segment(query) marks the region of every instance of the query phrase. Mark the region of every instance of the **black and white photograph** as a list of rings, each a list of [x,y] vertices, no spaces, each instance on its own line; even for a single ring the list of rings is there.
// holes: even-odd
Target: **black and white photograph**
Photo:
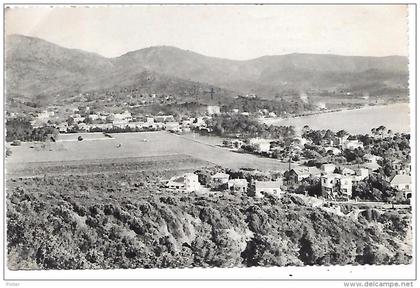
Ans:
[[[35,5],[4,4],[4,92],[3,96],[4,134],[4,267],[9,275],[41,275],[47,279],[51,273],[137,273],[137,277],[179,272],[183,279],[201,270],[211,280],[211,271],[239,271],[250,279],[259,277],[246,271],[274,271],[273,278],[322,277],[301,272],[316,269],[329,272],[323,278],[350,279],[352,274],[334,275],[335,269],[366,269],[363,279],[409,279],[403,269],[414,269],[415,260],[415,167],[415,107],[413,39],[411,35],[414,8],[407,4],[344,5],[164,4],[144,4],[135,5]],[[369,274],[369,269],[384,269],[389,272]]]

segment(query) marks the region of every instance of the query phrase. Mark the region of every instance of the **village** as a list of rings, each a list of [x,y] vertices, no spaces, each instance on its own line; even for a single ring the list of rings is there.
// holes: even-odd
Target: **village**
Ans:
[[[31,122],[32,128],[51,127],[56,129],[58,133],[95,132],[111,133],[126,132],[165,131],[181,135],[192,133],[196,133],[218,137],[223,136],[220,147],[236,153],[256,154],[260,157],[274,158],[289,165],[287,170],[275,171],[275,176],[262,177],[249,174],[247,178],[232,175],[222,170],[211,175],[211,181],[205,180],[197,174],[189,173],[175,177],[165,182],[166,187],[175,192],[186,192],[209,193],[227,191],[259,198],[269,195],[280,197],[285,193],[294,193],[299,190],[303,194],[336,201],[348,201],[359,197],[353,193],[358,184],[372,178],[379,178],[401,193],[407,202],[411,197],[411,170],[408,139],[399,133],[394,133],[384,127],[373,128],[371,135],[351,135],[343,130],[337,132],[312,130],[307,125],[300,131],[288,128],[280,136],[269,127],[257,126],[253,135],[247,131],[233,130],[223,134],[216,130],[226,124],[226,118],[229,125],[246,122],[257,117],[276,117],[275,113],[263,108],[256,113],[240,112],[237,108],[227,112],[221,112],[221,107],[216,105],[207,105],[205,111],[196,117],[159,113],[155,115],[133,114],[126,110],[119,113],[103,112],[94,112],[87,106],[72,109],[70,115],[64,120],[58,109],[49,108],[36,115]],[[397,147],[402,147],[398,141],[405,141],[401,151],[385,150],[380,146],[387,142]],[[8,115],[10,119],[18,115]],[[382,201],[381,196],[375,201]],[[84,139],[79,136],[79,142]],[[227,127],[220,128],[228,131]],[[264,134],[266,137],[257,137]]]

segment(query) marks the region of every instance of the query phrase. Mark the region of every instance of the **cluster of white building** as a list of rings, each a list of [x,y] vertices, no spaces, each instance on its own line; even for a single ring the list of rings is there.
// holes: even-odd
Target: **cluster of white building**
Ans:
[[[341,197],[348,198],[352,197],[352,187],[359,182],[369,177],[369,170],[365,168],[358,168],[356,171],[348,168],[337,169],[336,165],[332,164],[324,164],[320,167],[322,172],[320,177],[321,187],[322,194],[329,198],[336,199]]]
[[[249,181],[243,178],[236,178],[230,179],[230,175],[226,173],[220,172],[215,174],[211,178],[211,186],[221,190],[226,190],[246,194],[249,190]],[[167,182],[166,187],[172,191],[185,192],[195,192],[199,191],[203,188],[198,181],[198,175],[191,173],[187,173],[180,176],[173,177]],[[278,197],[285,193],[282,189],[283,182],[281,178],[274,181],[253,181],[254,193],[253,196],[257,198],[261,198],[268,194]]]
[[[288,185],[295,184],[299,184],[306,179],[319,179],[321,192],[324,198],[335,200],[347,200],[351,198],[352,194],[353,186],[369,177],[369,169],[362,167],[351,169],[347,167],[339,167],[334,164],[323,164],[321,168],[300,166],[292,169],[284,175]],[[221,172],[214,174],[211,178],[211,186],[218,190],[223,191],[225,190],[238,192],[259,198],[269,195],[280,197],[285,193],[284,185],[282,177],[272,181],[261,181],[253,180],[250,184],[247,179],[239,178],[231,179],[229,174]],[[198,175],[191,173],[187,173],[181,176],[176,176],[170,179],[167,183],[167,188],[175,191],[184,192],[194,192],[202,189],[198,179]],[[397,174],[390,182],[391,186],[405,193],[406,198],[411,198],[411,176],[407,174]]]
[[[76,124],[79,130],[89,131],[97,129],[104,130],[109,130],[115,128],[145,129],[154,130],[167,130],[173,132],[189,132],[192,128],[207,129],[206,121],[210,116],[205,116],[201,117],[184,119],[180,121],[176,121],[173,115],[159,115],[147,117],[141,117],[141,121],[139,121],[138,117],[134,117],[128,110],[121,113],[110,113],[90,114],[84,117],[81,116],[78,110],[75,110],[71,116],[74,120],[74,124],[69,126],[67,122],[60,123],[57,127],[61,133],[65,133],[72,129],[72,127]],[[91,121],[85,121],[86,117],[89,117]],[[100,122],[98,123],[90,123],[93,122]]]
[[[363,143],[356,139],[348,139],[348,135],[340,138],[338,137],[328,141],[326,140],[321,143],[322,148],[327,152],[331,151],[333,155],[340,155],[343,151],[347,149],[352,150],[359,148],[363,148]],[[286,148],[277,146],[273,146],[270,144],[274,141],[270,139],[256,138],[249,139],[249,144],[255,147],[255,152],[260,153],[264,153],[268,154],[272,153],[276,150],[283,150]],[[303,137],[297,136],[299,137],[294,138],[289,148],[294,154],[299,153],[303,150],[306,144],[311,144],[311,141]],[[234,149],[239,149],[244,146],[246,142],[240,139],[225,139],[224,143],[228,147]]]

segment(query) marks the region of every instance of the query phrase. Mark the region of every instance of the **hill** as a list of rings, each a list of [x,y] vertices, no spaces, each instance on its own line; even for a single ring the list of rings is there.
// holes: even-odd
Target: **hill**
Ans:
[[[245,93],[256,93],[266,97],[272,97],[277,92],[284,90],[323,89],[370,90],[370,92],[383,88],[407,87],[407,74],[408,63],[406,58],[400,56],[378,57],[360,57],[329,55],[303,54],[293,54],[277,56],[266,56],[246,61],[236,61],[205,56],[193,52],[172,47],[161,46],[143,49],[128,53],[115,59],[115,63],[129,69],[140,66],[163,74],[190,80],[209,83],[225,88]]]
[[[152,47],[130,52],[115,58],[107,58],[96,54],[74,49],[68,49],[40,39],[19,35],[11,35],[6,37],[6,94],[15,98],[44,98],[57,100],[88,91],[105,91],[109,89],[119,90],[131,87],[150,93],[174,94],[179,98],[183,98],[199,90],[200,99],[208,99],[207,91],[212,88],[217,90],[219,99],[228,99],[240,94],[255,93],[266,98],[272,98],[276,95],[293,91],[298,94],[307,90],[319,91],[326,90],[333,93],[340,91],[349,91],[384,96],[394,93],[405,94],[408,86],[408,58],[399,56],[379,57],[361,57],[307,54],[294,54],[275,56],[267,56],[245,61],[238,61],[205,56],[197,53],[173,47],[165,46]]]

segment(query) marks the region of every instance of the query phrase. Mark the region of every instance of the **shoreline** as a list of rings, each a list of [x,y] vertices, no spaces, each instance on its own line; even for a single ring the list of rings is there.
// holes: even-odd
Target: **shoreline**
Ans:
[[[343,109],[339,111],[306,115],[304,116],[284,118],[259,118],[258,120],[266,125],[281,126],[294,126],[297,130],[307,125],[315,130],[327,130],[338,131],[343,128],[350,133],[355,134],[363,134],[370,133],[370,129],[382,125],[394,131],[404,133],[410,133],[410,114],[412,116],[410,109],[410,103],[406,102],[397,102],[390,104],[369,106],[356,109]]]
[[[405,104],[410,105],[410,104],[409,100],[408,102],[397,102],[385,104],[371,105],[367,105],[359,107],[343,108],[332,109],[328,110],[318,111],[311,111],[306,113],[300,114],[291,115],[290,117],[280,118],[282,117],[267,118],[259,117],[258,119],[263,122],[263,123],[268,124],[268,122],[279,120],[286,120],[305,117],[310,116],[326,114],[343,112],[359,110],[368,110],[374,108],[380,108],[395,105]]]

